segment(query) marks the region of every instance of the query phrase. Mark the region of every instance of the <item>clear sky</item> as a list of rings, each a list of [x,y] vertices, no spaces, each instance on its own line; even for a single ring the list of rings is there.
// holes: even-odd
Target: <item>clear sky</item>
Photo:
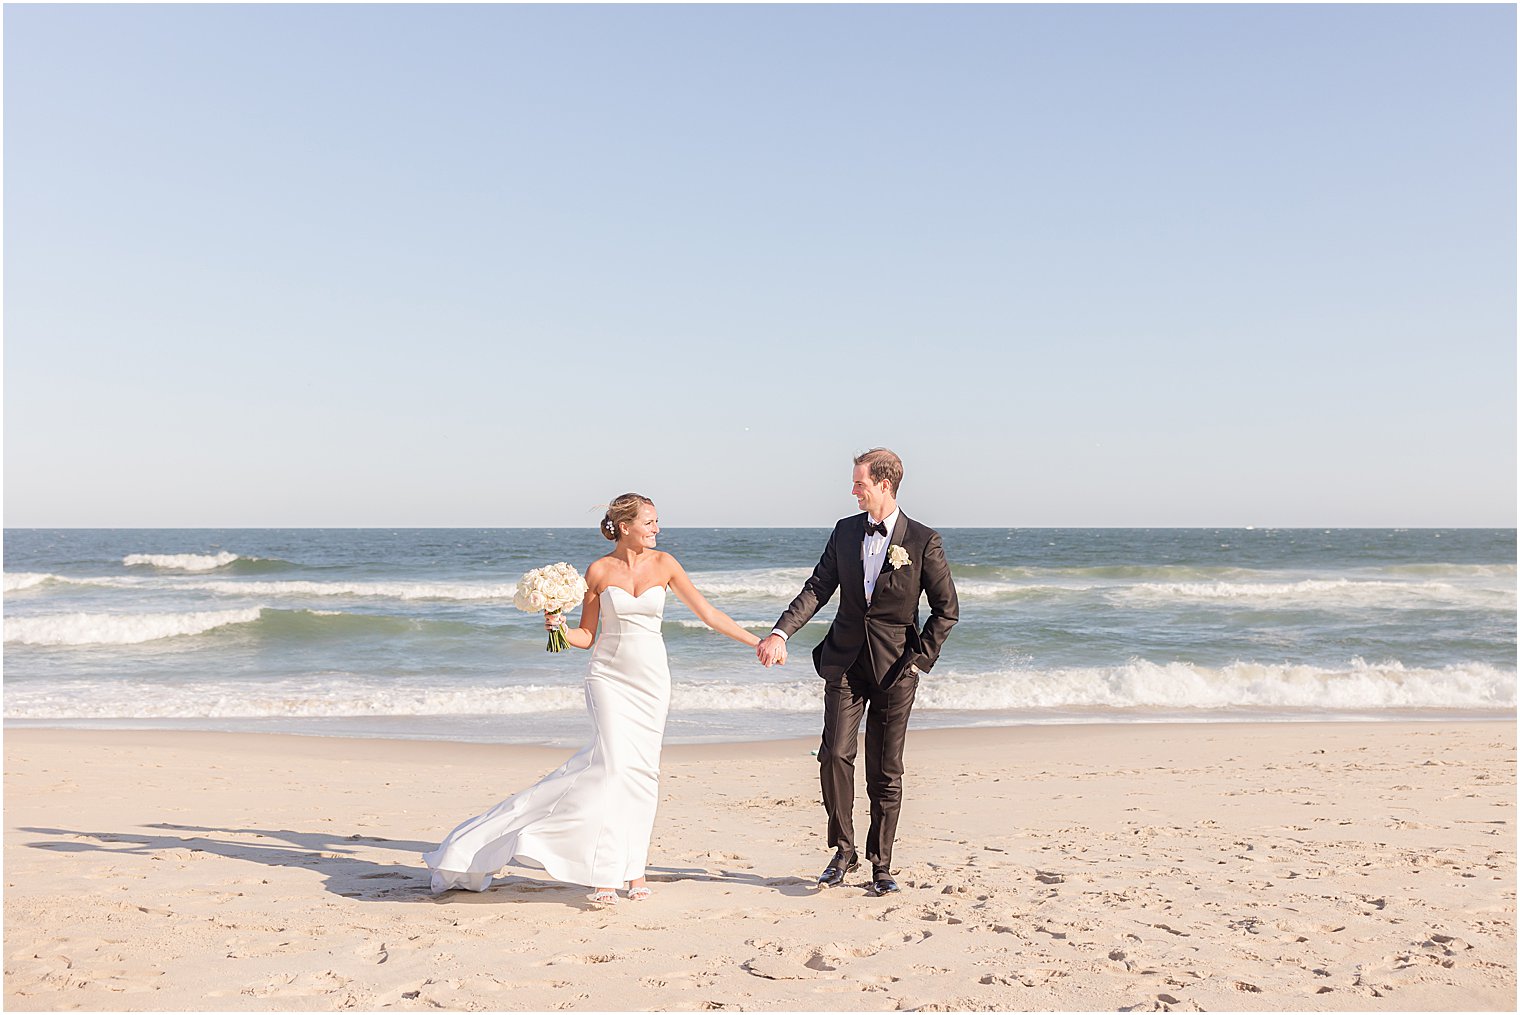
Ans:
[[[6,526],[595,525],[595,506],[628,489],[654,497],[665,525],[824,525],[849,512],[850,456],[882,443],[905,457],[904,510],[934,525],[1513,526],[1516,509],[1516,11],[1512,5],[1182,6],[25,6],[4,8],[5,520]]]

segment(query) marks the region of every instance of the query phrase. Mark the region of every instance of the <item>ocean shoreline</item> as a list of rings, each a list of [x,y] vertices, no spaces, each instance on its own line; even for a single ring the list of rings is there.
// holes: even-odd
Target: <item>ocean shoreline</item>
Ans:
[[[919,742],[958,738],[967,734],[1003,734],[1013,731],[1040,731],[1039,737],[1061,733],[1093,733],[1141,728],[1159,733],[1224,728],[1257,732],[1298,727],[1317,729],[1342,727],[1346,729],[1459,726],[1491,724],[1497,727],[1516,727],[1516,715],[1505,717],[1368,718],[1360,720],[1343,718],[1209,721],[1142,720],[1130,722],[1098,722],[1084,721],[932,727],[909,726],[909,736]],[[53,726],[12,726],[8,721],[3,728],[5,740],[16,734],[26,737],[56,734],[79,737],[95,744],[94,736],[140,740],[146,744],[159,735],[188,738],[279,739],[294,741],[337,741],[419,749],[428,746],[561,751],[573,745],[531,742],[458,740],[449,738],[348,736],[338,734],[152,727],[114,728],[88,728]],[[770,737],[732,740],[665,741],[664,751],[698,748],[732,747],[741,749],[793,745],[811,750],[815,737]],[[863,723],[859,734],[864,737]]]
[[[1447,712],[1418,715],[1411,711],[1356,715],[1333,714],[1322,717],[1295,716],[1123,717],[1103,719],[1084,717],[973,722],[926,725],[910,722],[911,733],[941,735],[976,730],[1001,730],[1160,727],[1206,728],[1226,727],[1431,725],[1452,724],[1515,723],[1520,713],[1514,710],[1500,714]],[[181,726],[167,720],[161,725],[137,725],[138,720],[91,719],[76,723],[6,718],[0,726],[4,736],[23,731],[108,734],[151,734],[270,737],[420,744],[464,744],[507,747],[535,747],[556,750],[577,745],[574,737],[543,739],[497,739],[490,736],[452,736],[429,733],[398,735],[391,733],[213,727],[200,724],[202,720],[186,718]],[[688,746],[747,745],[795,742],[802,743],[817,739],[806,734],[780,734],[772,736],[731,736],[727,734],[671,737],[667,732],[665,749]],[[563,721],[585,725],[585,738],[590,736],[589,720],[578,714]],[[365,717],[399,723],[411,717]],[[485,720],[498,724],[512,717],[484,716]],[[336,727],[346,717],[328,717]],[[457,717],[447,717],[439,723],[457,722]],[[269,719],[270,724],[281,723],[281,719]],[[821,725],[821,712],[814,719]]]

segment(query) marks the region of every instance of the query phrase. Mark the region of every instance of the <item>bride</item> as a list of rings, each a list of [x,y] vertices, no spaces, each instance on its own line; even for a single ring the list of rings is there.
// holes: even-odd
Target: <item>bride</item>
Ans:
[[[617,546],[588,567],[579,628],[564,630],[570,645],[592,649],[585,684],[587,707],[595,727],[590,743],[544,779],[455,828],[436,849],[422,856],[432,870],[431,887],[434,894],[455,888],[484,891],[501,868],[510,864],[542,869],[556,880],[595,887],[588,899],[605,905],[617,901],[615,886],[627,884],[630,901],[649,898],[645,867],[658,797],[659,758],[670,693],[670,678],[660,629],[667,586],[710,628],[754,648],[760,639],[704,600],[673,555],[654,549],[660,526],[653,501],[631,492],[614,499],[601,523],[601,533]],[[546,629],[566,623],[562,616],[545,614]]]

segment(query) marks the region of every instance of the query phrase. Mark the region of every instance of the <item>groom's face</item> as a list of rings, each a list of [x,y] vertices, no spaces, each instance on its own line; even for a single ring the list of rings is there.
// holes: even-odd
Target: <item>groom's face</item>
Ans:
[[[878,482],[872,480],[869,474],[869,467],[864,464],[857,464],[854,468],[852,476],[852,495],[856,498],[858,506],[869,513],[875,519],[882,520],[881,510],[885,505],[888,498],[889,482],[884,479]]]

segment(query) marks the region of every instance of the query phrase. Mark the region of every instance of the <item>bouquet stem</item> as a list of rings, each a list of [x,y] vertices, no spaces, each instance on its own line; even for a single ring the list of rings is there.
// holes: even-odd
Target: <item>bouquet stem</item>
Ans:
[[[546,651],[553,652],[565,651],[570,647],[564,631],[562,611],[549,611],[549,616],[559,619],[560,623],[555,626],[549,633]]]

